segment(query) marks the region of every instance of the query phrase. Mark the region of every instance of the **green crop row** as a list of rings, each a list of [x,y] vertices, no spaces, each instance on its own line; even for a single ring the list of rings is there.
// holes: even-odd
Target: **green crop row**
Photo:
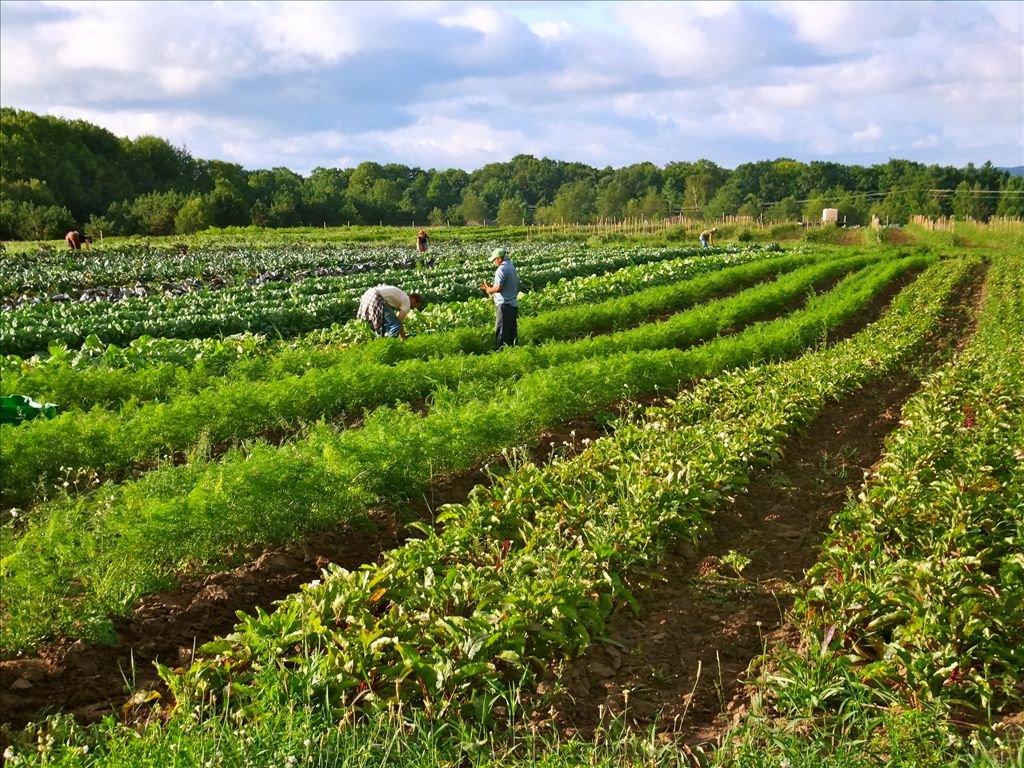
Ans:
[[[0,277],[0,295],[13,295],[20,292],[41,293],[142,284],[155,284],[187,279],[227,278],[230,282],[242,282],[254,276],[269,273],[295,274],[320,269],[363,269],[368,262],[379,267],[384,264],[415,263],[417,254],[409,247],[377,246],[372,248],[330,244],[306,245],[289,244],[285,247],[230,247],[158,248],[143,244],[95,247],[75,252],[67,250],[14,253],[5,256],[7,263]]]
[[[625,425],[570,459],[556,459],[543,468],[527,462],[489,487],[477,486],[466,503],[445,506],[438,517],[440,530],[423,527],[423,536],[387,553],[383,561],[351,572],[331,565],[320,578],[280,604],[274,612],[243,617],[235,633],[201,647],[202,658],[180,673],[163,670],[184,719],[213,701],[245,719],[288,704],[298,692],[329,721],[345,720],[353,706],[366,711],[386,711],[396,704],[423,706],[435,717],[470,717],[486,709],[485,701],[499,685],[526,682],[556,658],[575,656],[601,633],[614,602],[631,600],[627,584],[637,569],[652,567],[672,540],[694,540],[705,532],[716,509],[745,484],[752,468],[773,462],[788,437],[834,399],[849,396],[866,383],[893,371],[927,340],[952,292],[976,263],[963,260],[933,267],[899,296],[884,318],[849,340],[790,362],[734,372],[698,385],[668,406],[649,409],[640,421]]]
[[[268,341],[265,336],[242,334],[224,339],[176,339],[143,337],[124,347],[104,344],[95,333],[87,337],[76,351],[60,343],[51,343],[49,357],[23,358],[7,354],[0,362],[3,391],[27,394],[67,407],[117,404],[131,397],[144,400],[159,398],[172,390],[193,391],[204,386],[209,378],[227,374],[239,378],[269,377],[332,364],[340,348],[372,337],[364,322],[351,320],[313,332],[290,342]],[[577,278],[563,277],[523,296],[522,315],[578,304],[676,280],[771,256],[772,250],[747,248],[707,257],[658,258],[649,251],[591,255],[587,267],[598,274]],[[462,327],[485,328],[492,319],[488,301],[435,302],[409,316],[409,333],[437,332]],[[627,257],[637,262],[620,265]],[[803,254],[810,261],[816,254]]]
[[[26,507],[47,493],[47,488],[70,477],[115,477],[133,466],[196,450],[200,443],[219,445],[297,429],[301,424],[394,403],[424,401],[440,389],[469,384],[506,385],[532,370],[629,350],[686,346],[798,300],[813,286],[869,263],[874,257],[854,257],[806,267],[784,278],[649,327],[578,341],[554,340],[633,325],[659,313],[680,310],[700,300],[793,267],[800,259],[764,261],[724,270],[710,276],[659,287],[593,305],[563,309],[525,318],[520,332],[524,345],[497,355],[446,355],[405,361],[393,366],[347,360],[333,366],[260,382],[225,380],[195,394],[184,395],[167,402],[112,413],[100,410],[67,412],[52,420],[38,420],[21,425],[0,427],[5,447],[0,492],[4,507]],[[423,339],[445,344],[438,336]]]
[[[1024,259],[997,259],[991,268],[977,333],[955,362],[934,376],[904,410],[902,423],[863,499],[839,517],[822,558],[810,576],[816,580],[806,600],[823,624],[835,626],[838,647],[859,658],[861,676],[905,689],[910,696],[959,698],[986,705],[1010,696],[1019,706],[1024,690],[1024,564],[1024,356],[1020,355],[1024,320]]]
[[[998,726],[1003,716],[1020,712],[1024,691],[1024,360],[1019,353],[1024,326],[1024,261],[1018,256],[996,255],[989,270],[975,334],[960,356],[932,375],[904,406],[900,428],[888,438],[883,459],[861,495],[837,516],[819,561],[808,573],[808,588],[797,609],[808,652],[776,651],[756,685],[763,708],[727,739],[720,763],[726,766],[813,764],[819,745],[843,731],[849,745],[875,745],[877,765],[901,743],[922,745],[942,756],[951,748],[965,756],[971,741],[1004,751],[1010,765],[1020,736]],[[939,764],[920,751],[901,764]],[[851,709],[875,715],[851,718]]]
[[[251,331],[277,336],[289,337],[353,317],[363,290],[382,282],[401,284],[405,289],[425,293],[431,300],[452,301],[478,295],[477,284],[491,273],[485,250],[474,247],[459,261],[420,270],[367,269],[344,277],[309,277],[296,282],[276,281],[203,290],[167,297],[161,291],[144,297],[126,298],[115,303],[74,301],[30,303],[0,312],[0,345],[6,353],[24,355],[46,349],[53,340],[76,346],[93,334],[105,342],[124,343],[145,335],[183,338],[208,337]],[[594,253],[578,247],[573,254],[547,245],[517,248],[524,290],[534,290],[566,276],[590,274],[648,260],[661,260],[686,253],[692,255],[696,249],[621,249]]]
[[[372,505],[417,497],[437,477],[470,469],[506,447],[534,440],[544,429],[598,411],[628,397],[676,391],[681,384],[736,366],[797,354],[832,329],[856,316],[913,259],[882,263],[841,281],[834,290],[811,299],[803,309],[691,349],[622,352],[539,370],[521,377],[496,400],[490,387],[480,399],[455,397],[449,408],[439,404],[424,418],[404,406],[379,408],[369,415],[360,429],[337,432],[324,424],[311,427],[307,438],[278,448],[258,443],[247,450],[232,449],[217,463],[196,457],[185,465],[160,467],[134,482],[105,487],[91,497],[54,503],[36,511],[20,537],[2,529],[5,556],[0,562],[5,583],[3,646],[10,650],[30,646],[53,633],[90,634],[108,626],[108,616],[126,613],[140,596],[169,585],[180,569],[194,569],[249,546],[281,541],[330,524],[362,518]]]

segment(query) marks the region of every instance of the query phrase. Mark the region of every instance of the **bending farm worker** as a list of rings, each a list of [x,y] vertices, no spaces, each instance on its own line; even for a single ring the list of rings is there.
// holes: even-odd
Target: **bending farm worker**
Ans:
[[[91,245],[92,241],[91,236],[83,235],[79,230],[71,230],[66,235],[65,240],[69,248],[73,250],[77,250],[81,249],[83,245]]]
[[[421,229],[418,233],[416,239],[416,243],[417,251],[421,254],[425,254],[429,247],[429,240],[427,232]]]
[[[717,231],[717,227],[712,227],[712,228],[702,231],[699,237],[702,247],[706,248],[714,244],[713,241],[714,236]]]
[[[408,293],[394,286],[380,285],[366,291],[361,298],[356,317],[366,322],[377,337],[385,336],[404,340],[406,336],[404,325],[405,319],[411,309],[420,309],[424,304],[422,297],[419,293]]]
[[[495,336],[495,350],[507,345],[516,345],[518,336],[517,328],[519,280],[514,264],[508,259],[506,249],[498,247],[491,252],[491,260],[496,269],[492,285],[482,282],[479,287],[486,293],[492,296],[496,307]]]

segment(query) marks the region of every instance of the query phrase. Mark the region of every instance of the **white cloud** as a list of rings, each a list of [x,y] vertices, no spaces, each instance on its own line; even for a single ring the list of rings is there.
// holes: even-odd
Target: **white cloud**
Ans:
[[[940,146],[940,139],[936,134],[931,134],[920,138],[912,142],[911,145],[914,149],[930,149]]]
[[[80,119],[100,126],[118,136],[134,139],[144,135],[158,136],[177,146],[187,146],[193,155],[210,159],[216,158],[238,162],[259,160],[259,158],[235,153],[235,148],[259,141],[260,133],[257,127],[245,121],[196,113],[148,111],[113,111],[88,109],[72,105],[55,105],[50,113],[70,119]],[[232,148],[229,154],[221,154],[220,149]]]
[[[882,137],[883,132],[881,127],[874,123],[870,123],[861,130],[855,131],[851,134],[851,138],[856,142],[871,142],[876,141]]]
[[[541,39],[553,41],[559,39],[568,38],[573,36],[573,31],[571,26],[568,22],[562,21],[549,21],[534,23],[529,25],[530,30]]]
[[[828,90],[812,83],[801,83],[796,82],[783,85],[768,85],[751,88],[749,95],[751,99],[764,106],[772,106],[785,109],[811,106],[818,102],[829,98]]]
[[[440,24],[447,27],[460,27],[475,30],[487,36],[494,36],[501,32],[505,25],[504,19],[500,11],[494,8],[476,5],[456,6],[457,12],[444,14],[438,19]]]
[[[934,23],[950,13],[949,4],[932,2],[865,2],[861,0],[831,0],[827,2],[808,2],[804,0],[787,0],[773,4],[777,14],[793,23],[800,38],[833,56],[842,56],[861,51],[871,51],[888,44],[891,39],[904,37],[909,33]]]
[[[632,2],[616,6],[616,17],[630,41],[636,49],[635,54],[650,63],[658,74],[669,77],[702,77],[728,66],[742,56],[743,52],[732,46],[723,43],[722,36],[729,34],[729,27],[733,26],[732,34],[736,33],[736,6],[733,2],[710,3],[686,3]]]
[[[512,157],[526,142],[519,130],[497,128],[481,121],[455,120],[443,117],[430,117],[419,121],[413,125],[395,130],[370,132],[362,136],[389,148],[394,156],[402,156],[430,158],[430,163],[440,163],[444,165],[470,163],[478,166],[492,161],[496,157]]]
[[[626,2],[13,2],[0,0],[0,92],[5,106],[90,120],[120,135],[156,134],[204,158],[230,160],[254,168],[285,165],[303,173],[318,165],[375,161],[469,168],[525,153],[611,165],[704,156],[725,164],[787,155],[843,157],[843,153],[893,150],[935,158],[964,156],[960,146],[1013,155],[976,158],[1019,165],[1024,105],[1024,13],[1019,2],[868,3]]]
[[[318,62],[332,62],[365,48],[375,38],[368,32],[370,26],[363,17],[361,4],[297,1],[287,3],[262,6],[250,6],[248,28],[260,48],[270,54],[277,65],[286,68],[310,66]]]
[[[575,92],[585,93],[587,92],[608,90],[621,83],[621,79],[615,75],[591,71],[575,67],[571,67],[563,71],[555,74],[549,79],[548,84],[554,91]]]

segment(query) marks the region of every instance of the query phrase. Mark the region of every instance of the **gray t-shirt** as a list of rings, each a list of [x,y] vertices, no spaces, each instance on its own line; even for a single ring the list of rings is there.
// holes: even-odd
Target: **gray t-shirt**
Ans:
[[[493,284],[500,287],[500,291],[491,294],[496,305],[507,304],[511,306],[518,306],[519,280],[514,265],[506,259],[497,267],[494,277]]]

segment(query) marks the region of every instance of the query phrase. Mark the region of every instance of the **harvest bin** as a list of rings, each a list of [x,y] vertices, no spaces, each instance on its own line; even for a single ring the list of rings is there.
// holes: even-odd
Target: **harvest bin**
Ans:
[[[40,417],[49,418],[56,417],[57,407],[54,403],[39,403],[24,395],[9,395],[0,397],[0,423],[8,424],[17,424]]]

